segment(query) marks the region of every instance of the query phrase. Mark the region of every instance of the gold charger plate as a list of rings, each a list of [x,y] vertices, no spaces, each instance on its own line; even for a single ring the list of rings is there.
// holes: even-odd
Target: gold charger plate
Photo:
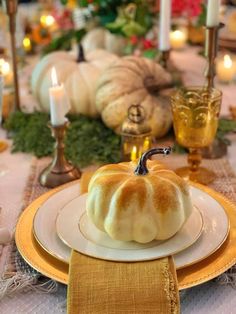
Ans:
[[[230,201],[222,195],[209,188],[198,184],[192,183],[190,184],[207,193],[220,203],[228,215],[230,222],[230,230],[228,238],[224,243],[217,251],[207,258],[191,266],[186,267],[177,271],[179,286],[180,290],[198,285],[216,277],[224,272],[236,263],[236,206]],[[42,249],[33,236],[33,219],[36,212],[40,205],[54,193],[63,189],[67,186],[78,183],[75,181],[52,190],[44,194],[31,203],[23,212],[19,219],[16,227],[15,238],[16,244],[20,253],[27,263],[40,272],[45,275],[64,284],[68,284],[68,265],[56,259]]]

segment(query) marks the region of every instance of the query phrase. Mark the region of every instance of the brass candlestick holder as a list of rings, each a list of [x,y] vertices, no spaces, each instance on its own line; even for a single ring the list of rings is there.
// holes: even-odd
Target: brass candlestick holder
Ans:
[[[47,187],[52,188],[56,187],[63,184],[81,178],[81,170],[75,167],[66,160],[64,153],[64,147],[65,149],[64,140],[65,135],[68,124],[68,121],[63,124],[64,125],[54,126],[50,124],[49,125],[52,131],[52,135],[53,135],[56,141],[55,148],[55,154],[53,159],[49,166],[44,169],[41,174],[39,180],[40,184]]]
[[[168,65],[170,56],[170,50],[164,50],[166,51],[161,51],[160,64],[166,69],[168,69]]]
[[[207,87],[209,88],[213,88],[214,86],[214,78],[216,73],[215,66],[215,60],[217,55],[218,47],[218,33],[221,28],[225,26],[222,22],[218,26],[208,27],[206,27],[206,31],[205,50],[205,55],[207,58],[207,67],[205,71],[205,76],[207,80]]]
[[[16,46],[15,42],[16,22],[16,17],[18,1],[16,0],[3,0],[2,2],[6,12],[9,18],[9,28],[10,32],[11,48],[12,59],[13,69],[14,79],[15,99],[15,103],[16,109],[20,110],[19,86],[18,82],[17,63]]]

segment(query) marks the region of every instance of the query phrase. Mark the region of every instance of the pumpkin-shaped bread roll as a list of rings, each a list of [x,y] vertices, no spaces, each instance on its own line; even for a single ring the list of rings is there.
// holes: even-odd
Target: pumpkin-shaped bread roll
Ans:
[[[152,149],[143,155],[137,166],[137,162],[125,162],[117,164],[106,165],[98,169],[91,178],[88,189],[88,195],[86,204],[86,208],[88,216],[98,229],[107,233],[111,238],[122,241],[136,241],[140,243],[146,243],[155,239],[160,240],[168,239],[178,232],[192,212],[192,205],[190,196],[188,183],[171,171],[158,161],[146,161],[149,156],[155,153],[168,153],[170,149]]]

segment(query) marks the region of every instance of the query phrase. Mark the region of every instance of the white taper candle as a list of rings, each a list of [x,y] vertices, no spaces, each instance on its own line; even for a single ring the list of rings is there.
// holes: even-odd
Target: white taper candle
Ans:
[[[221,0],[208,0],[207,11],[207,18],[206,25],[207,27],[211,27],[218,26],[219,24],[220,12],[220,8]]]
[[[160,5],[160,15],[159,34],[159,49],[162,51],[166,51],[170,49],[170,33],[171,13],[171,0],[161,0]]]
[[[68,113],[70,106],[65,90],[64,85],[60,84],[61,85],[58,84],[56,72],[55,68],[52,68],[51,76],[52,80],[52,87],[49,88],[50,104],[50,109],[51,123],[53,126],[62,125],[66,122],[65,116],[67,112]]]

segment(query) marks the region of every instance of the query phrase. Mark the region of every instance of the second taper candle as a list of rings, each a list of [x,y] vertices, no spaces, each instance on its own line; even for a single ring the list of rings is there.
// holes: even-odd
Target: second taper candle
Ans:
[[[220,9],[221,0],[208,0],[207,11],[207,17],[206,26],[209,27],[214,27],[219,25]]]
[[[170,48],[170,33],[171,13],[171,0],[161,0],[160,5],[160,16],[159,35],[159,47],[160,51],[168,51]]]
[[[66,122],[65,116],[67,112],[68,113],[70,106],[65,90],[64,85],[58,83],[58,81],[56,71],[54,67],[53,66],[51,73],[52,85],[49,89],[50,103],[50,107],[51,123],[53,126],[62,125]]]

